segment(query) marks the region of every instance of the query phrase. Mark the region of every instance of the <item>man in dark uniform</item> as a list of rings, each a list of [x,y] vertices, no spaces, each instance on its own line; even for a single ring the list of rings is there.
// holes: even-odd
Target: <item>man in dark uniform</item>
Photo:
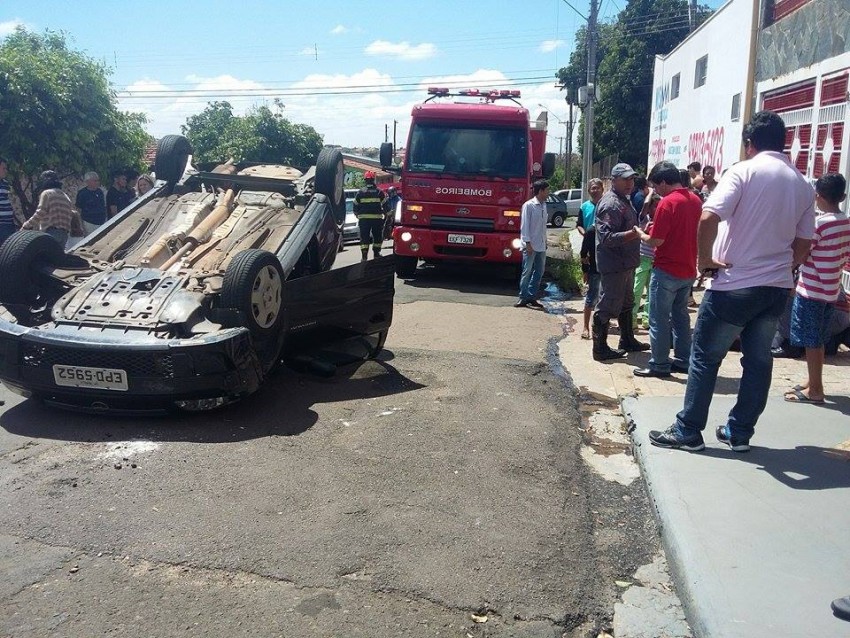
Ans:
[[[368,170],[364,175],[365,185],[355,196],[353,210],[359,221],[360,237],[360,245],[362,256],[362,261],[367,261],[368,251],[371,243],[374,258],[379,257],[383,241],[383,230],[387,207],[386,194],[375,186],[375,173]]]
[[[614,166],[611,173],[611,190],[605,193],[597,205],[595,223],[597,268],[600,274],[602,291],[594,313],[592,329],[594,361],[605,361],[624,357],[629,352],[648,350],[650,345],[638,342],[634,337],[632,318],[634,298],[634,272],[640,261],[640,236],[634,228],[637,224],[637,215],[629,199],[634,187],[635,171],[627,164],[621,163]],[[608,346],[607,341],[610,319],[617,317],[620,331],[619,349],[615,350]]]

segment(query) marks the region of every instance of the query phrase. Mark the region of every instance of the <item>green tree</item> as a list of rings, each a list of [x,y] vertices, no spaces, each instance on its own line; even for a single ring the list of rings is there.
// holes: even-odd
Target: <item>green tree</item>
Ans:
[[[648,152],[652,98],[652,88],[655,56],[667,54],[688,35],[688,0],[629,0],[614,22],[600,25],[597,52],[597,98],[594,121],[594,162],[610,154],[618,154],[621,160],[637,167],[644,165]],[[564,86],[580,86],[586,83],[587,54],[586,47],[586,28],[577,31],[576,45],[567,67],[561,68],[556,76]],[[700,7],[697,20],[700,24],[712,13],[708,7]],[[583,152],[583,120],[579,128],[579,148]]]
[[[296,166],[308,166],[313,164],[323,144],[323,138],[314,128],[301,124],[293,124],[282,116],[279,108],[275,111],[266,106],[257,107],[244,116],[234,115],[232,105],[227,102],[210,102],[204,111],[188,118],[182,130],[193,145],[195,160],[199,163],[218,163],[231,159],[238,161],[275,163]]]
[[[37,205],[35,176],[45,169],[54,169],[62,176],[79,175],[90,169],[106,174],[116,168],[142,168],[143,151],[150,138],[143,128],[146,119],[141,114],[120,112],[108,81],[109,70],[100,63],[69,47],[64,34],[51,32],[38,34],[19,28],[0,43],[0,153],[10,161],[10,184],[29,216]]]

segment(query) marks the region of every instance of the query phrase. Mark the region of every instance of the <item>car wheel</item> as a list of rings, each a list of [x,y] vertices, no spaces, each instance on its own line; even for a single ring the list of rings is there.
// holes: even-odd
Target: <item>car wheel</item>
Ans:
[[[331,202],[333,213],[338,226],[342,226],[346,214],[345,203],[344,181],[345,173],[342,153],[336,148],[323,148],[320,152],[316,162],[315,181],[315,192],[320,193],[328,197]]]
[[[403,256],[395,255],[395,272],[398,277],[406,279],[414,277],[418,262],[418,258],[409,256]]]
[[[42,291],[42,285],[39,280],[39,267],[58,265],[65,257],[63,249],[55,239],[46,233],[31,231],[21,231],[11,235],[0,247],[0,302],[12,304],[17,303],[29,303],[35,300]]]
[[[553,226],[559,228],[563,226],[564,222],[564,217],[560,213],[556,213],[552,218],[551,222],[552,222]]]
[[[277,257],[271,252],[255,249],[250,249],[238,253],[226,268],[220,296],[220,303],[222,307],[235,309],[241,311],[245,318],[247,328],[256,339],[262,339],[275,335],[279,330],[283,317],[283,270]]]
[[[158,141],[154,168],[157,179],[166,181],[172,186],[178,183],[184,174],[188,161],[189,156],[193,151],[190,143],[187,138],[181,135],[166,135]]]

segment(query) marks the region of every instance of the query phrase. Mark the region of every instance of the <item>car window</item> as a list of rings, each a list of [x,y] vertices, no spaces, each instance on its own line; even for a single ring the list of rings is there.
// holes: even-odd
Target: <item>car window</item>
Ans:
[[[574,200],[579,199],[581,199],[581,191],[579,190],[572,190],[570,194],[570,199]]]

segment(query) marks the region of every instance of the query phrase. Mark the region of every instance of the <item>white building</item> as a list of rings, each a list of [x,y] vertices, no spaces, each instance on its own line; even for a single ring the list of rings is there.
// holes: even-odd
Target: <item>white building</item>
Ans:
[[[668,55],[655,58],[654,95],[648,166],[666,158],[681,167],[695,161],[716,167],[718,174],[742,158],[741,129],[754,111],[765,109],[776,111],[783,117],[788,128],[786,150],[797,167],[810,179],[827,172],[839,171],[850,178],[850,127],[846,126],[848,109],[848,75],[850,71],[850,2],[846,0],[730,0]]]

